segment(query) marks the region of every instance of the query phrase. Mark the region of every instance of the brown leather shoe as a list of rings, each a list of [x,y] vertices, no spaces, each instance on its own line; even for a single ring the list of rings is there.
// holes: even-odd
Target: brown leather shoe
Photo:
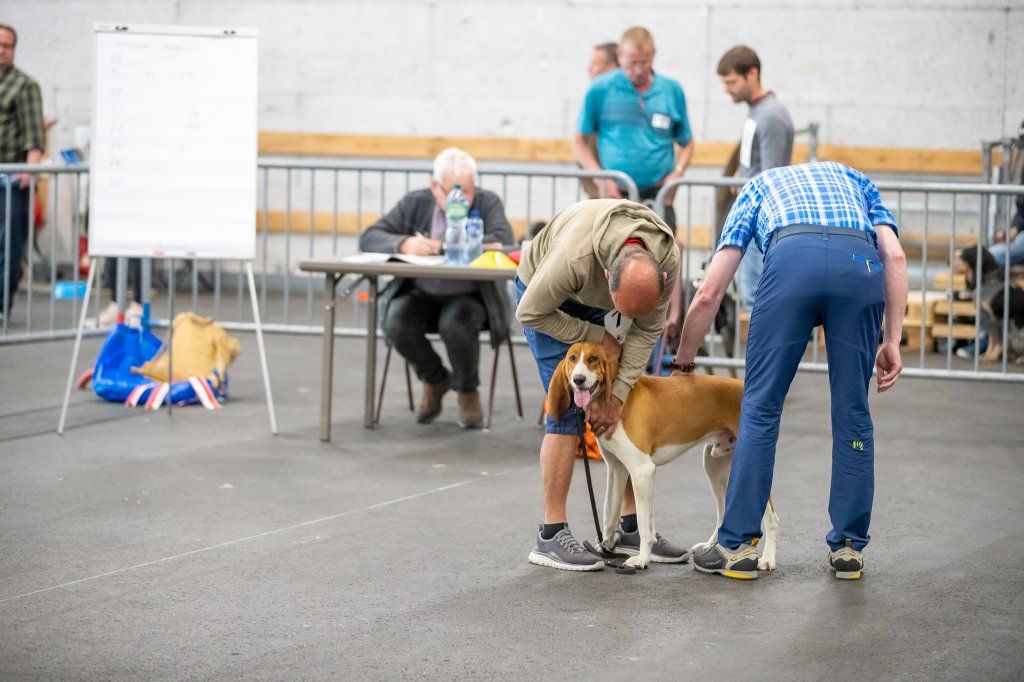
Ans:
[[[443,397],[449,387],[447,379],[445,381],[435,384],[423,383],[423,395],[416,414],[417,423],[430,423],[441,413],[443,404]]]
[[[475,390],[470,392],[460,392],[458,396],[459,413],[458,424],[461,428],[480,428],[483,423],[483,416],[479,398],[479,392]]]

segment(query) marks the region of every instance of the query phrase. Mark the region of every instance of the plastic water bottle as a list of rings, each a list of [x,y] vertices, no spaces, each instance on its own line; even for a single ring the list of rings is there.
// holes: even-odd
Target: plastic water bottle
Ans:
[[[484,223],[477,210],[473,210],[467,223],[466,228],[467,236],[464,262],[470,263],[482,254],[482,244],[484,228]]]
[[[468,201],[460,185],[457,184],[448,195],[446,203],[446,227],[444,243],[445,251],[445,263],[459,265],[464,263],[465,249],[467,238],[466,227],[468,211]]]

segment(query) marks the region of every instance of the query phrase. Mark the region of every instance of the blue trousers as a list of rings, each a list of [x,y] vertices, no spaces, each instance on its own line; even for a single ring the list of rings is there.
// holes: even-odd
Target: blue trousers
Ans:
[[[833,527],[825,539],[833,551],[844,545],[847,538],[858,551],[868,543],[874,484],[873,454],[873,426],[868,407],[868,388],[879,340],[884,303],[883,272],[874,242],[846,235],[794,234],[776,241],[768,247],[751,317],[747,346],[745,381],[737,446],[732,461],[723,522],[718,532],[719,544],[731,548],[761,536],[761,521],[771,489],[782,406],[814,327],[824,325],[829,369],[833,447],[829,513]]]

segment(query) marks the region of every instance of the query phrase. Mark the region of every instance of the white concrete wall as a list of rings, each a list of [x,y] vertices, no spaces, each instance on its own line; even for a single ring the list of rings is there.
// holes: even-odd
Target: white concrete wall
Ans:
[[[380,134],[566,137],[571,133],[586,80],[584,69],[591,44],[618,37],[627,26],[640,23],[654,31],[658,47],[656,69],[683,82],[697,140],[735,140],[745,113],[722,93],[713,70],[722,51],[741,41],[754,46],[763,58],[765,82],[790,108],[797,125],[819,120],[824,144],[977,149],[980,141],[1013,133],[1024,114],[1024,0],[738,0],[705,3],[688,0],[550,1],[481,1],[321,0],[266,2],[234,0],[2,0],[0,18],[20,30],[17,64],[42,83],[46,114],[61,119],[52,142],[57,148],[71,145],[75,127],[88,126],[90,113],[91,25],[98,21],[254,26],[261,32],[260,127],[269,130]]]
[[[1012,134],[1024,113],[1024,0],[787,0],[700,2],[684,0],[511,2],[359,0],[270,2],[225,0],[0,0],[0,20],[19,29],[18,65],[42,83],[46,115],[60,119],[50,143],[54,150],[75,144],[75,131],[87,133],[91,108],[92,23],[100,21],[252,26],[260,30],[260,128],[270,130],[377,134],[566,137],[572,133],[580,98],[588,82],[584,69],[592,44],[617,38],[626,27],[637,23],[653,30],[658,46],[656,69],[680,80],[686,90],[697,140],[736,140],[746,111],[722,94],[714,69],[721,52],[741,41],[756,47],[763,59],[766,83],[788,105],[798,126],[814,121],[822,123],[821,142],[844,145],[978,149],[980,140]],[[511,180],[503,187],[492,177],[489,186],[504,195],[510,218],[545,219],[578,197],[576,183],[562,180],[553,192],[550,181]],[[298,259],[332,252],[333,239],[296,234],[259,239],[257,264],[272,273],[296,272]],[[351,175],[341,177],[337,210],[377,212],[394,204],[406,189],[404,176],[390,175],[384,185],[370,172],[358,189]],[[711,193],[704,189],[676,198],[680,225],[711,223]],[[61,255],[71,254],[70,195],[63,191],[57,232]],[[977,232],[977,198],[961,197],[957,234]],[[304,211],[310,207],[309,175],[294,173],[291,208]],[[315,211],[331,211],[335,202],[329,173],[317,177]],[[919,232],[923,228],[921,196],[904,201],[903,223]],[[284,174],[275,172],[268,195],[271,209],[286,209]],[[932,204],[932,231],[952,232],[948,212]],[[717,175],[711,168],[694,170],[694,178]],[[353,239],[341,238],[341,251],[354,249]],[[413,187],[426,183],[423,175],[413,178]]]

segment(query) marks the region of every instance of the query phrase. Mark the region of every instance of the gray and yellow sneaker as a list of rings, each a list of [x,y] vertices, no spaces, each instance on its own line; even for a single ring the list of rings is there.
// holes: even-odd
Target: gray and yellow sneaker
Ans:
[[[757,570],[758,556],[755,549],[750,544],[742,544],[735,549],[730,550],[715,543],[702,550],[695,552],[693,556],[693,565],[696,570],[707,573],[716,573],[730,578],[742,580],[749,580],[758,578]]]
[[[843,580],[856,580],[861,578],[864,566],[863,553],[852,548],[851,541],[847,539],[844,547],[829,553],[829,566],[835,573],[835,578]]]
[[[656,541],[651,550],[651,561],[658,563],[686,563],[690,558],[689,550],[675,546],[663,537],[660,533],[656,533]],[[640,531],[629,533],[618,531],[614,551],[632,556],[639,554],[640,544]]]
[[[528,558],[530,563],[564,570],[577,571],[596,571],[604,569],[604,561],[586,549],[575,539],[567,525],[552,538],[547,540],[543,539],[538,531],[535,546]],[[544,529],[542,524],[539,529]]]

